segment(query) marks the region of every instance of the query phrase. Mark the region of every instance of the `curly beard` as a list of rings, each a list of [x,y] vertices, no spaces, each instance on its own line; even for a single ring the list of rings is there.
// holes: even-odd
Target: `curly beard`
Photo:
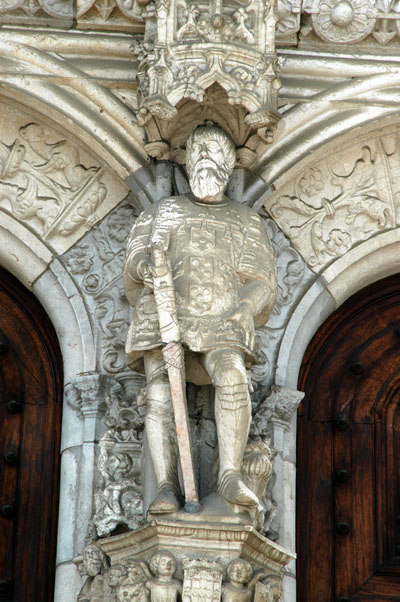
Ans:
[[[207,197],[213,197],[224,191],[229,177],[229,174],[226,169],[222,166],[217,169],[215,164],[212,166],[203,166],[195,167],[189,179],[192,192],[198,199],[203,199]]]

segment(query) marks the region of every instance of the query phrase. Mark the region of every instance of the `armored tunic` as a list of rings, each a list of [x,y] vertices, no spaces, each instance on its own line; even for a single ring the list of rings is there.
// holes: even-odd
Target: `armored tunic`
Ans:
[[[153,291],[142,283],[135,269],[154,243],[161,244],[165,250],[172,269],[182,343],[191,351],[204,353],[218,347],[233,347],[241,350],[250,361],[255,361],[254,328],[265,323],[275,300],[276,278],[275,257],[264,226],[258,214],[247,206],[231,200],[216,204],[204,203],[184,195],[162,200],[156,207],[141,214],[135,224],[129,237],[124,275],[128,301],[135,307],[127,339],[127,352],[132,364],[147,350],[162,346]],[[241,302],[240,292],[245,283],[254,280],[262,283],[268,294],[268,306],[259,307],[250,328],[230,318]]]

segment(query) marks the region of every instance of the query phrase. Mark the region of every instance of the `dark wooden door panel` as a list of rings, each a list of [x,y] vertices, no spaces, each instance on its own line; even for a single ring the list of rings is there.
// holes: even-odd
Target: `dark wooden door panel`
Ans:
[[[297,512],[298,588],[298,602],[333,602],[341,596],[346,596],[353,601],[369,601],[400,600],[400,275],[372,285],[345,303],[319,330],[305,354],[299,380],[299,389],[306,393],[298,415]]]
[[[62,400],[62,375],[59,349],[53,328],[35,297],[7,273],[0,269],[0,352],[0,404],[0,600],[10,602],[50,602],[53,598],[59,479],[59,452]]]

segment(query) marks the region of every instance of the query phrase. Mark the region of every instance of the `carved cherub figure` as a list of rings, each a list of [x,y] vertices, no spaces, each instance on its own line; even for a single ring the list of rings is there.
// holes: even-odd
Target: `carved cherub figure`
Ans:
[[[223,585],[222,592],[222,602],[250,602],[253,594],[253,584],[249,583],[253,573],[250,563],[242,559],[238,558],[232,560],[227,567],[227,572],[228,582]]]
[[[117,589],[120,584],[127,574],[127,570],[125,566],[121,564],[116,564],[111,566],[107,573],[107,587],[109,594],[109,598],[110,602],[115,602]]]
[[[148,593],[146,589],[146,583],[151,576],[151,573],[144,562],[131,559],[127,563],[127,575],[118,585],[116,593],[116,602],[126,602],[131,600],[135,600],[135,602],[148,602]]]
[[[167,551],[157,551],[151,558],[149,564],[151,570],[155,576],[146,583],[146,588],[150,595],[150,602],[176,602],[182,593],[182,583],[173,577],[177,568],[177,564],[173,555]]]
[[[81,589],[78,595],[77,602],[103,602],[104,584],[104,573],[110,566],[110,560],[109,558],[102,549],[100,545],[96,543],[93,543],[86,546],[83,551],[83,563],[88,577]]]

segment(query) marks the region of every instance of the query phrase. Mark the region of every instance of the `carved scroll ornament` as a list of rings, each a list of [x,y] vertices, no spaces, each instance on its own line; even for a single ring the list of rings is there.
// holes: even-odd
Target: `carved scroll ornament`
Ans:
[[[107,189],[103,182],[103,168],[82,165],[77,147],[68,140],[58,140],[54,142],[51,132],[40,124],[30,123],[20,128],[18,136],[10,146],[0,141],[0,208],[10,212],[18,219],[25,222],[42,236],[44,240],[50,240],[55,236],[67,237],[85,224],[90,225],[96,221],[95,212],[106,196]]]
[[[398,169],[398,149],[400,142],[399,131],[392,129],[385,134],[381,132],[370,133],[366,141],[361,140],[345,148],[341,147],[341,161],[337,162],[337,156],[334,152],[329,156],[304,168],[292,179],[290,184],[271,196],[265,207],[314,271],[320,271],[335,259],[340,257],[361,241],[368,239],[381,232],[395,228],[399,222],[399,187],[396,174]]]

